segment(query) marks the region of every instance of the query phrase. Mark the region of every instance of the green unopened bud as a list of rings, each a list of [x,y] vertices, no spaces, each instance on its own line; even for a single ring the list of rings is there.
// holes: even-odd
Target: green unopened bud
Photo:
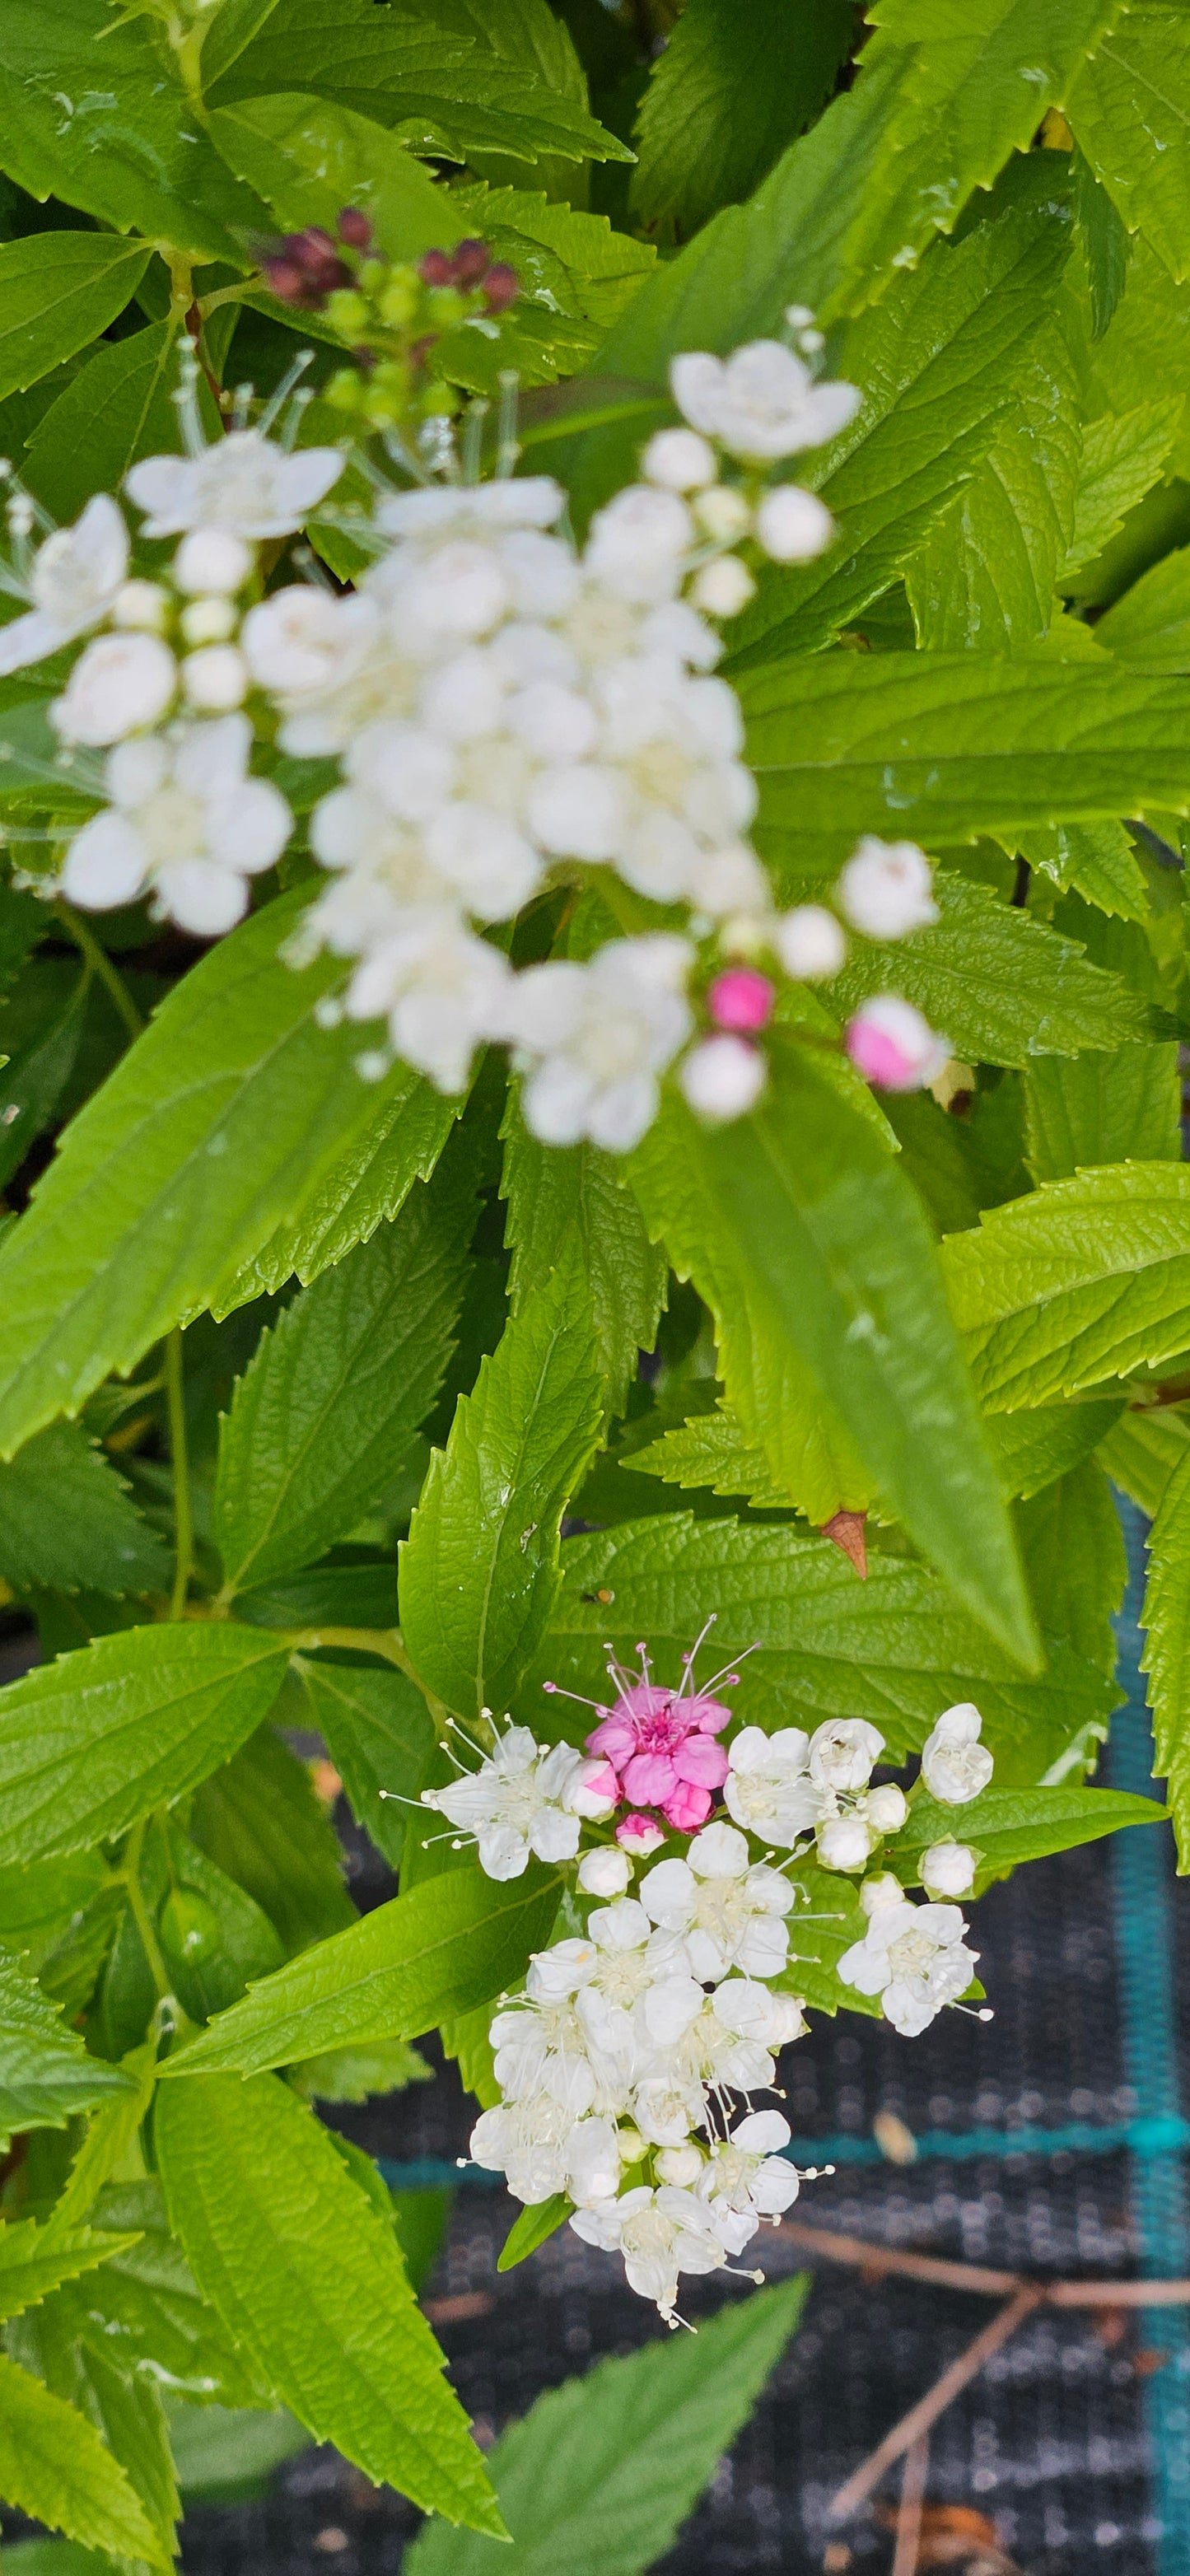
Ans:
[[[346,414],[356,413],[362,408],[365,388],[362,379],[354,369],[346,368],[338,370],[326,385],[325,398],[329,405]]]
[[[366,330],[370,318],[368,304],[364,296],[355,289],[343,288],[333,291],[326,303],[326,317],[334,329],[352,341],[358,340]]]
[[[461,408],[461,397],[457,389],[438,380],[427,384],[420,397],[420,409],[425,417],[451,417]]]
[[[436,330],[443,330],[454,326],[464,318],[468,309],[468,302],[455,287],[431,287],[425,294],[425,309],[428,321]]]
[[[367,294],[374,296],[384,287],[391,273],[386,261],[373,257],[362,262],[357,274],[359,287]]]
[[[408,267],[395,270],[388,284],[381,292],[378,298],[379,311],[385,323],[394,328],[402,328],[412,320],[417,310],[420,291],[420,284],[414,271]]]

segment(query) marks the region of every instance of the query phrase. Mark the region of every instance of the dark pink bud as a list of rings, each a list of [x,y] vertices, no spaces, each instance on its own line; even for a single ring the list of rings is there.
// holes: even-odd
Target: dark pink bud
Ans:
[[[508,263],[498,262],[489,268],[483,282],[485,300],[491,312],[500,312],[507,308],[519,293],[519,281],[516,270]]]
[[[307,280],[302,270],[289,258],[279,256],[266,259],[262,265],[262,272],[272,292],[278,299],[291,304],[304,305],[308,296]]]
[[[487,276],[491,260],[490,247],[478,239],[468,238],[457,244],[453,254],[454,283],[464,288],[477,284]]]
[[[358,251],[365,251],[370,247],[373,235],[371,222],[363,212],[349,207],[342,210],[338,216],[337,227],[340,239],[346,245]]]
[[[775,998],[775,987],[770,980],[753,968],[738,967],[729,969],[719,976],[710,988],[707,998],[710,1015],[718,1028],[746,1035],[763,1028],[770,1018]]]
[[[418,274],[426,285],[433,287],[441,287],[453,284],[455,280],[454,264],[449,254],[440,249],[431,249],[424,254],[418,265]]]
[[[308,226],[301,231],[286,238],[284,248],[310,270],[319,268],[328,260],[337,262],[337,247],[331,236],[320,226]]]

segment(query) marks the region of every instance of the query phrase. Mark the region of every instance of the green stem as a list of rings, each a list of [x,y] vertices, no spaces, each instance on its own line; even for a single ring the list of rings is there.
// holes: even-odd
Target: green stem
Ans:
[[[104,985],[131,1038],[139,1037],[145,1026],[145,1022],[122,976],[89,927],[66,901],[57,897],[54,909],[78,947],[88,966]]]
[[[143,1817],[134,1828],[127,1847],[122,1875],[128,1892],[129,1903],[145,1953],[159,2001],[172,2000],[172,1986],[148,1908],[140,1878],[140,1864],[148,1819]]]
[[[166,1340],[165,1371],[175,1507],[175,1570],[169,1616],[174,1621],[183,1617],[193,1562],[193,1529],[188,1467],[182,1356],[182,1332],[175,1326]]]

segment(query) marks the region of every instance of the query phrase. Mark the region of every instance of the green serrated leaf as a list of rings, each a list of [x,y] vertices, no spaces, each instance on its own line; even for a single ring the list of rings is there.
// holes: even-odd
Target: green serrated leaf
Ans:
[[[569,1240],[549,1277],[539,1279],[534,1297],[508,1325],[495,1355],[483,1362],[474,1393],[459,1402],[447,1449],[435,1454],[400,1559],[402,1633],[419,1680],[450,1708],[473,1718],[484,1706],[503,1711],[545,1627],[557,1586],[558,1540],[562,1511],[597,1443],[603,1409],[589,1294],[579,1245]]]
[[[118,490],[127,469],[140,455],[175,451],[177,444],[177,413],[171,397],[177,383],[176,332],[172,321],[163,321],[111,343],[102,342],[43,416],[21,460],[22,477],[48,510],[62,523],[72,520],[95,490]]]
[[[146,245],[96,233],[52,230],[0,245],[0,398],[31,385],[84,346],[122,312],[143,276],[150,254]],[[0,97],[4,91],[0,59]]]
[[[289,2071],[289,2080],[304,2099],[357,2104],[378,2095],[389,2095],[412,2084],[435,2081],[435,2071],[418,2051],[402,2039],[377,2040],[365,2046],[341,2048],[300,2062]]]
[[[1095,626],[1096,641],[1125,661],[1173,674],[1190,672],[1190,548],[1179,548],[1151,567],[1107,611]]]
[[[262,2071],[342,2047],[387,2038],[412,2038],[486,2003],[522,1976],[530,1953],[547,1940],[561,1892],[557,1876],[533,1864],[525,1876],[507,1884],[488,1881],[476,1866],[462,1866],[416,1886],[265,1981],[162,2070],[166,2077]]]
[[[688,235],[719,207],[748,197],[783,150],[802,132],[825,102],[854,38],[854,21],[845,0],[801,0],[775,11],[766,0],[690,0],[654,66],[637,125],[638,162],[631,179],[630,203],[644,226],[675,222]]]
[[[1075,664],[1041,652],[1011,660],[973,653],[818,656],[741,674],[739,688],[748,721],[749,754],[761,791],[760,840],[783,867],[819,870],[848,854],[857,836],[868,831],[942,846],[988,834],[1001,838],[1032,825],[1190,807],[1190,768],[1178,683],[1099,665],[1098,656]]]
[[[202,2297],[181,2246],[170,2230],[159,2181],[149,2177],[137,2182],[108,2183],[98,2195],[91,2234],[100,2250],[103,2272],[75,2289],[63,2309],[64,2324],[90,2352],[103,2354],[124,2376],[144,2375],[159,2389],[203,2403],[258,2405],[267,2401],[268,2390],[248,2360],[230,2341],[217,2315]]]
[[[1154,1728],[1154,1772],[1167,1781],[1182,1874],[1190,1868],[1190,1743],[1187,1739],[1186,1713],[1190,1675],[1190,1452],[1175,1467],[1162,1493],[1149,1536],[1148,1574],[1143,1613],[1146,1641],[1142,1668],[1149,1676]]]
[[[1153,1161],[1092,1169],[984,1214],[978,1231],[948,1238],[941,1252],[952,1311],[965,1342],[982,1402],[989,1412],[1042,1404],[1179,1355],[1190,1345],[1190,1173],[1184,1165]]]
[[[342,1856],[331,1824],[315,1794],[307,1768],[269,1726],[263,1726],[227,1763],[200,1786],[189,1810],[189,1835],[251,1897],[273,1924],[289,1955],[346,1928],[356,1917],[342,1880]]]
[[[476,1212],[470,1191],[434,1196],[421,1187],[398,1216],[295,1299],[262,1337],[221,1428],[213,1526],[230,1593],[309,1565],[357,1524],[380,1492],[398,1476],[409,1439],[433,1405],[449,1354],[465,1281],[465,1255]]]
[[[1073,525],[1066,556],[1057,569],[1061,586],[1077,588],[1077,575],[1116,537],[1127,514],[1158,481],[1168,461],[1180,428],[1183,404],[1176,395],[1117,414],[1108,413],[1084,429],[1082,459],[1075,494]]]
[[[359,1031],[325,1031],[314,1019],[316,1001],[341,970],[330,958],[296,972],[280,953],[309,896],[303,888],[265,908],[220,942],[175,986],[153,1020],[70,1128],[25,1213],[0,1250],[6,1350],[0,1393],[0,1454],[8,1456],[57,1412],[75,1410],[112,1369],[127,1370],[175,1321],[192,1319],[243,1264],[256,1260],[282,1226],[290,1238],[319,1206],[319,1232],[337,1220],[358,1178],[355,1165],[339,1190],[343,1162],[374,1150],[376,1130],[429,1089],[401,1067],[375,1087],[362,1082],[355,1068]],[[450,1111],[426,1162],[424,1133],[404,1168],[402,1196],[417,1171],[431,1168],[450,1120]],[[325,1193],[335,1199],[335,1218],[325,1211]]]
[[[1066,555],[1072,533],[1081,450],[1077,356],[1059,304],[1015,379],[1013,398],[988,454],[950,511],[937,523],[908,572],[907,585],[919,641],[929,649],[1013,650],[1044,638],[1051,625],[1057,567]]]
[[[1061,824],[1016,834],[1019,855],[1051,877],[1060,887],[1073,889],[1104,912],[1127,920],[1146,921],[1149,909],[1147,887],[1127,832],[1120,822],[1104,821],[1069,825]]]
[[[147,14],[113,20],[105,0],[58,0],[49,14],[34,0],[7,0],[0,35],[0,157],[4,169],[34,197],[55,196],[121,231],[135,230],[201,258],[248,266],[243,236],[268,226],[262,202],[234,179],[209,141],[175,74],[169,46],[157,42]],[[102,232],[86,235],[94,255],[117,250],[147,266],[147,244],[114,243]],[[94,305],[72,348],[83,346],[102,326]],[[53,230],[33,239],[50,245],[64,238]]]
[[[210,1774],[261,1723],[278,1692],[289,1654],[282,1640],[244,1626],[209,1621],[158,1625],[117,1632],[20,1678],[0,1694],[0,1861],[31,1860],[84,1848],[122,1831],[162,1801],[172,1803]]]
[[[729,1405],[721,1404],[714,1413],[693,1418],[678,1428],[666,1431],[661,1438],[623,1457],[619,1463],[625,1471],[650,1475],[684,1488],[707,1489],[719,1495],[743,1495],[764,1506],[780,1506],[790,1501],[773,1475],[763,1449],[747,1440],[740,1422]]]
[[[1000,1781],[1034,1779],[1090,1721],[1106,1716],[1118,1696],[1095,1667],[1059,1639],[1047,1642],[1046,1671],[1030,1680],[925,1566],[871,1550],[864,1584],[834,1543],[784,1527],[693,1519],[685,1513],[657,1516],[569,1540],[563,1549],[563,1592],[540,1654],[519,1695],[519,1710],[539,1734],[562,1720],[549,1720],[540,1690],[544,1678],[596,1700],[606,1688],[606,1642],[630,1661],[643,1639],[662,1679],[680,1677],[680,1657],[715,1610],[715,1659],[747,1656],[737,1701],[742,1719],[769,1729],[859,1713],[880,1727],[894,1762],[919,1748],[936,1716],[962,1698],[981,1706]]]
[[[233,2080],[173,2085],[161,2095],[154,2133],[167,2204],[200,2286],[266,2379],[318,2439],[331,2441],[378,2483],[388,2481],[427,2509],[499,2536],[503,2527],[490,2484],[457,2400],[441,2378],[443,2358],[416,2306],[392,2228],[372,2210],[309,2109],[285,2086],[266,2076],[248,2087]]]
[[[759,1441],[778,1481],[784,1472],[783,1381],[790,1360],[845,1427],[884,1498],[965,1602],[1027,1664],[1037,1651],[1001,1503],[980,1433],[974,1400],[951,1338],[931,1238],[915,1193],[871,1131],[793,1043],[772,1051],[770,1088],[757,1112],[727,1129],[710,1130],[674,1103],[633,1158],[634,1177],[652,1225],[681,1275],[690,1276],[717,1318],[725,1389],[749,1439]],[[857,1497],[838,1491],[811,1513],[820,1522]]]
[[[1022,1067],[1038,1057],[1073,1056],[1081,1049],[1119,1048],[1150,1026],[1147,1008],[1117,977],[1090,963],[1084,951],[994,895],[990,888],[941,870],[934,881],[940,921],[900,943],[865,942],[828,992],[841,1017],[848,1017],[867,996],[894,989],[918,1005],[963,1058]]]
[[[0,1573],[19,1593],[36,1584],[69,1591],[84,1588],[115,1595],[141,1594],[169,1589],[170,1559],[162,1541],[141,1517],[109,1459],[74,1424],[57,1423],[35,1436],[13,1460],[0,1465]]]
[[[1050,1634],[1065,1637],[1082,1658],[1096,1663],[1110,1684],[1115,1671],[1118,1645],[1112,1621],[1122,1604],[1128,1571],[1119,1519],[1103,1468],[1088,1455],[1016,1508],[1015,1518],[1024,1564],[1038,1612]]]
[[[580,1241],[594,1318],[597,1350],[609,1412],[619,1412],[640,1351],[653,1349],[665,1293],[665,1262],[649,1241],[639,1210],[616,1159],[587,1142],[571,1148],[542,1147],[528,1132],[511,1088],[503,1128],[505,1143],[502,1190],[508,1206],[507,1233],[512,1249],[510,1296],[514,1316],[538,1295],[541,1281],[555,1265],[569,1237]]]
[[[1156,1514],[1173,1473],[1190,1450],[1190,1421],[1177,1411],[1153,1408],[1124,1411],[1098,1445],[1097,1455],[1111,1477],[1150,1518]]]
[[[339,211],[348,204],[371,219],[382,252],[391,259],[408,262],[432,247],[452,248],[466,228],[449,198],[412,155],[398,147],[385,124],[346,105],[293,92],[286,81],[275,93],[243,98],[235,107],[216,107],[210,118],[210,134],[230,167],[268,203],[283,226],[296,230],[312,222],[332,231]]]
[[[989,1414],[983,1426],[1002,1492],[1010,1499],[1028,1499],[1077,1465],[1104,1440],[1123,1410],[1123,1396],[1098,1402],[1085,1399],[1013,1414]]]
[[[40,2303],[65,2281],[71,2280],[133,2247],[137,2240],[131,2235],[116,2236],[89,2228],[50,2231],[30,2220],[9,2223],[0,2228],[0,2318],[10,2318]]]
[[[1028,1067],[1025,1084],[1029,1166],[1037,1182],[1061,1179],[1088,1165],[1181,1158],[1181,1088],[1176,1044],[1125,1046],[1110,1053],[1087,1051],[1073,1061],[1045,1059]]]
[[[918,583],[939,585],[931,550],[942,543],[948,563],[957,541],[951,529],[966,528],[970,493],[981,491],[1001,452],[1000,425],[1020,450],[1022,375],[1036,407],[1054,406],[1055,371],[1066,350],[1051,308],[1070,242],[1061,228],[1032,213],[1017,210],[927,262],[919,274],[899,279],[880,304],[839,333],[831,371],[862,388],[864,399],[851,425],[799,474],[828,501],[839,527],[835,545],[814,564],[763,573],[757,598],[731,628],[729,669],[733,672],[788,652],[815,648],[859,614],[925,546]],[[930,633],[930,642],[968,641],[967,627],[956,637]],[[999,640],[995,628],[979,639],[986,648]]]
[[[393,1866],[399,1868],[405,1852],[407,1801],[415,1796],[436,1737],[424,1697],[404,1674],[390,1667],[343,1663],[324,1656],[316,1661],[302,1658],[300,1670],[309,1705],[309,1722],[317,1728],[340,1775],[354,1817]]]
[[[924,1795],[912,1803],[906,1824],[889,1853],[894,1865],[937,1842],[960,1838],[980,1851],[982,1868],[1004,1869],[1028,1860],[1088,1844],[1127,1827],[1161,1821],[1166,1811],[1155,1801],[1107,1789],[1063,1785],[1015,1790],[990,1789],[960,1809],[941,1805]]]
[[[88,2054],[79,2035],[61,2020],[59,2012],[7,1954],[0,1954],[0,2133],[6,2138],[28,2127],[63,2126],[72,2114],[134,2089],[130,2076]]]
[[[170,2553],[155,2532],[128,2477],[89,2421],[8,2358],[0,2355],[0,2495],[24,2512],[90,2549],[170,2567]]]
[[[1141,231],[1176,281],[1190,276],[1190,29],[1181,10],[1157,0],[1127,8],[1121,22],[1105,36],[1063,99],[1064,111],[1084,154],[1131,232]]]
[[[483,2539],[458,2539],[435,2525],[420,2532],[408,2555],[408,2576],[491,2576],[501,2564],[514,2576],[637,2576],[664,2555],[721,2456],[729,2448],[798,2323],[807,2285],[804,2275],[725,2306],[693,2335],[651,2344],[632,2356],[611,2358],[539,2399],[527,2417],[504,2435],[490,2456],[492,2475],[513,2540],[498,2559]]]

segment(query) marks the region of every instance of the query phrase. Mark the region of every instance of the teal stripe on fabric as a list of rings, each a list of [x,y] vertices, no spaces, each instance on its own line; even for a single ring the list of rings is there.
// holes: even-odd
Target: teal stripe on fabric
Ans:
[[[1115,1836],[1111,1852],[1125,2076],[1135,2096],[1139,2122],[1171,2131],[1170,2149],[1133,2156],[1130,2199],[1144,2273],[1152,2278],[1185,2276],[1190,2248],[1190,2212],[1184,2162],[1171,2133],[1183,2130],[1174,1989],[1173,1844],[1167,1825]],[[1157,2576],[1190,2576],[1190,2336],[1184,2311],[1142,2310],[1143,2343],[1169,2357],[1143,2384],[1155,2513],[1162,2528],[1156,2547]],[[1153,1742],[1140,1665],[1147,1522],[1134,1504],[1117,1494],[1128,1559],[1128,1586],[1118,1621],[1118,1679],[1128,1695],[1112,1721],[1105,1761],[1112,1787],[1152,1795]]]

